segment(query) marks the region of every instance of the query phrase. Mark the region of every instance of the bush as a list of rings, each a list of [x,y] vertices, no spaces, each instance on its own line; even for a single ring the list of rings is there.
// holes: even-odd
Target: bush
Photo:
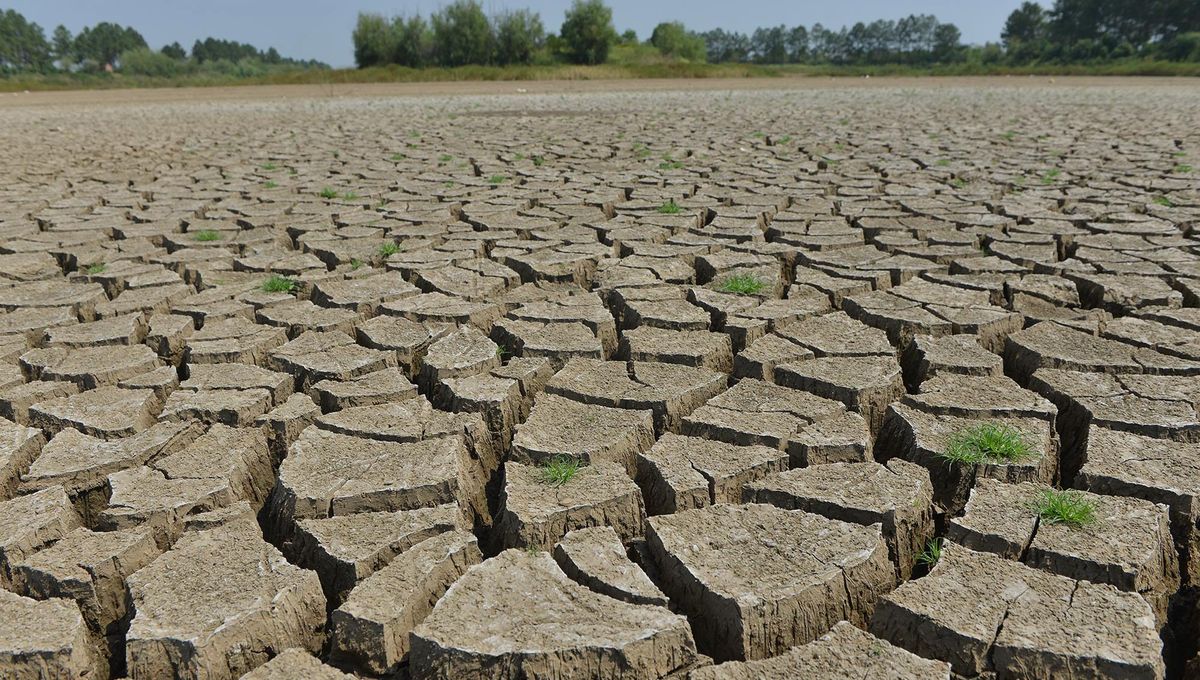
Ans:
[[[496,62],[501,65],[518,64],[531,64],[537,50],[541,48],[545,40],[545,31],[539,16],[527,10],[506,12],[498,16],[495,21],[496,45]]]
[[[180,75],[182,70],[182,63],[165,54],[144,47],[122,52],[119,58],[122,72],[137,75],[168,78]]]
[[[607,59],[610,47],[618,38],[612,23],[612,11],[600,0],[574,0],[573,4],[566,14],[560,31],[565,50],[565,54],[570,61],[577,64],[603,64]]]
[[[431,16],[433,38],[434,56],[440,66],[458,66],[472,64],[490,64],[493,51],[494,38],[491,25],[477,0],[456,0]]]
[[[687,30],[681,22],[664,22],[656,25],[649,42],[665,56],[680,58],[695,62],[701,62],[706,60],[707,47],[704,38]]]
[[[355,61],[358,67],[362,68],[390,63],[394,50],[395,35],[392,27],[382,15],[371,13],[359,13],[355,29],[352,34]]]

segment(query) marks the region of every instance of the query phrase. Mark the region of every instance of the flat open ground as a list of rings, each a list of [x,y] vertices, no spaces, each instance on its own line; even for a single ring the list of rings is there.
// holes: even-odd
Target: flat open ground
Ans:
[[[398,84],[40,93],[0,95],[0,678],[37,678],[794,678],[1173,678],[1200,672],[1200,124],[1200,89],[1190,80],[1033,78],[778,80]]]

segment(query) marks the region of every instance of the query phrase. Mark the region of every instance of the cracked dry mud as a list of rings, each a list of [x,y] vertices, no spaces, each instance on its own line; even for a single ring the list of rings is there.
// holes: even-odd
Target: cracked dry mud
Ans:
[[[1151,679],[1200,677],[1200,191],[1198,90],[1187,81],[1038,79],[833,82],[783,79],[746,83],[598,84],[450,85],[17,95],[0,98],[0,678],[674,678]],[[944,453],[983,425],[1023,441],[1020,456],[949,462]],[[1057,523],[1037,509],[1049,490],[1067,490],[1093,510],[1090,523]]]

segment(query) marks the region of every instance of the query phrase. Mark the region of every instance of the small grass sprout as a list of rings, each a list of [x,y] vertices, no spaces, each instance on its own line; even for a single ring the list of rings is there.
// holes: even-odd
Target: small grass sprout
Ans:
[[[274,162],[269,162],[262,165],[261,169],[265,171],[275,171],[278,167]]]
[[[269,180],[264,183],[264,188],[269,189],[273,189],[279,187],[278,183],[272,180]]]
[[[531,159],[534,166],[536,167],[540,167],[545,163],[544,157],[538,155],[534,155]]]
[[[497,185],[502,183],[506,181],[507,177],[503,175],[497,174],[489,177],[488,182],[493,185]]]
[[[1033,455],[1033,450],[1020,431],[1007,425],[991,423],[983,423],[955,433],[950,438],[944,451],[938,455],[949,464],[1004,464],[1018,462]]]
[[[320,190],[318,195],[323,198],[328,199],[334,199],[338,197],[338,193],[337,190],[331,187],[325,187]]]
[[[363,263],[360,259],[354,258],[350,262],[350,267],[352,271],[360,269],[363,265]]]
[[[722,291],[742,295],[752,295],[760,292],[765,289],[767,284],[756,276],[748,274],[739,274],[727,277],[720,285],[719,289]]]
[[[380,246],[379,253],[382,257],[386,258],[399,252],[399,245],[395,242],[391,241],[387,241]]]
[[[673,199],[669,199],[658,208],[657,211],[662,214],[678,214],[681,210],[680,206]]]
[[[211,242],[221,240],[221,234],[214,230],[200,230],[194,234],[193,239],[200,242]]]
[[[1174,207],[1173,203],[1168,197],[1164,196],[1158,196],[1151,200],[1154,204],[1165,207]]]
[[[270,293],[290,293],[296,288],[297,283],[293,280],[275,273],[262,284],[262,291]]]
[[[576,476],[583,466],[582,460],[573,456],[561,454],[552,457],[540,465],[541,480],[545,484],[552,487],[559,487],[564,485]]]
[[[1035,501],[1034,507],[1042,522],[1050,524],[1062,524],[1072,528],[1081,528],[1096,522],[1096,504],[1078,492],[1049,489],[1041,493]]]
[[[939,538],[933,538],[927,542],[923,551],[916,557],[916,563],[930,569],[938,563],[943,551],[943,539]]]
[[[1179,164],[1174,167],[1173,172],[1181,174],[1190,173],[1193,171],[1193,166],[1186,164]]]
[[[106,263],[94,263],[85,267],[85,272],[90,275],[94,275],[102,273],[106,270]]]

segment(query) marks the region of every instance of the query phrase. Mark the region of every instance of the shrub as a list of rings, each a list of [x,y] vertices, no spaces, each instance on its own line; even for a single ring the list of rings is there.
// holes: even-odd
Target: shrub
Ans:
[[[433,36],[434,58],[440,66],[458,66],[472,64],[490,64],[493,50],[494,37],[491,25],[477,0],[456,0],[431,16],[431,24]]]
[[[600,0],[574,0],[571,8],[567,10],[560,32],[566,57],[572,62],[579,64],[603,64],[607,59],[610,47],[618,38],[612,23],[612,10]]]
[[[532,63],[535,52],[541,48],[545,41],[545,31],[539,16],[527,10],[503,12],[495,18],[495,31],[496,39],[495,62],[501,65]]]

